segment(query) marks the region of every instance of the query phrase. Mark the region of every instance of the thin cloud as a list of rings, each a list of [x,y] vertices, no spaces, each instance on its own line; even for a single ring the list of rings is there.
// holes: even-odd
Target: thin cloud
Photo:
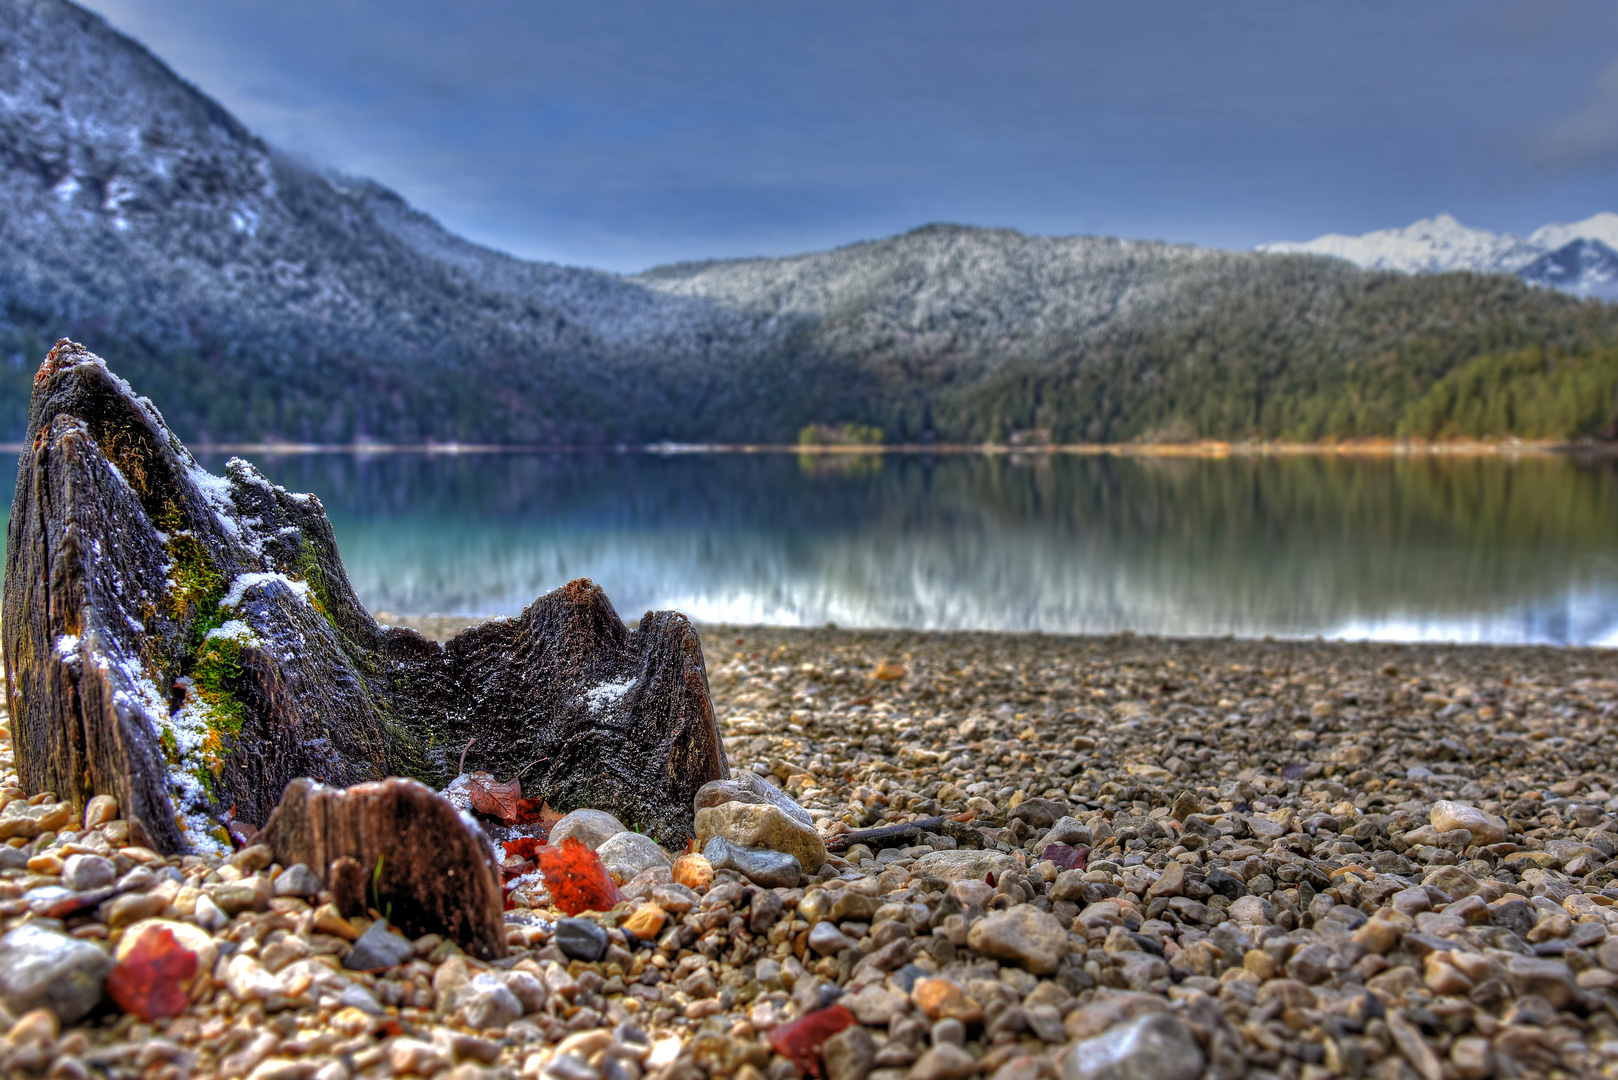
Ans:
[[[1618,160],[1618,59],[1605,68],[1595,80],[1586,103],[1575,112],[1556,122],[1541,138],[1531,159],[1536,164],[1557,169],[1581,169]]]

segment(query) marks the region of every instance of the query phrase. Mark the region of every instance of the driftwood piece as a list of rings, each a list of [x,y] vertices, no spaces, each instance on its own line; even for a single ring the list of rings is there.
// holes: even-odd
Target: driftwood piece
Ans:
[[[404,775],[440,790],[455,775],[460,752],[475,735],[465,766],[508,779],[522,770],[523,792],[562,810],[593,805],[677,848],[691,834],[693,793],[704,783],[729,776],[714,721],[699,637],[683,615],[649,612],[631,632],[599,588],[581,579],[536,600],[518,617],[480,625],[442,646],[408,629],[379,627],[352,591],[319,500],[272,485],[247,462],[232,458],[221,478],[202,470],[153,407],[80,345],[62,341],[37,372],[10,520],[1,631],[18,770],[29,792],[52,790],[80,805],[97,792],[116,796],[139,840],[165,853],[229,844],[220,820],[231,806],[240,821],[262,825],[292,779],[306,776],[337,787]]]
[[[481,830],[452,807],[448,800],[415,781],[397,778],[339,790],[303,778],[291,782],[258,840],[271,846],[281,865],[305,864],[322,877],[342,914],[349,917],[373,909],[386,915],[390,923],[412,938],[435,932],[458,940],[469,953],[485,960],[504,955],[501,876],[491,845]]]
[[[979,830],[945,816],[935,816],[904,823],[850,831],[830,837],[825,841],[827,850],[836,853],[844,852],[856,844],[863,844],[873,851],[912,845],[921,841],[925,833],[951,837],[963,848],[981,848],[985,846],[983,835]]]

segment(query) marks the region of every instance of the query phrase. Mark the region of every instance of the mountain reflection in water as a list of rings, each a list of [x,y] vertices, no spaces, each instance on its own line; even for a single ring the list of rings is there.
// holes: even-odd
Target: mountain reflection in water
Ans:
[[[514,614],[535,597],[577,576],[596,579],[628,619],[652,608],[677,608],[704,622],[1096,633],[1219,634],[1618,644],[1618,476],[1611,461],[1469,458],[1236,457],[1227,459],[943,456],[823,457],[635,454],[319,455],[254,458],[275,482],[320,495],[333,522],[351,581],[371,609],[403,613]],[[202,462],[220,472],[222,456]]]

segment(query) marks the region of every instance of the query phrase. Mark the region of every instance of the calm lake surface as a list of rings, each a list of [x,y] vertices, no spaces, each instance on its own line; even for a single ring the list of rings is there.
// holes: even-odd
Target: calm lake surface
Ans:
[[[677,608],[704,622],[1097,633],[1121,630],[1174,635],[1260,635],[1618,645],[1618,471],[1611,460],[1270,457],[1203,459],[1080,457],[892,456],[852,459],[764,455],[328,454],[254,459],[272,480],[323,499],[355,589],[373,610],[410,614],[514,614],[538,595],[578,576],[599,581],[626,619],[650,609]],[[223,457],[202,462],[219,472]]]
[[[536,596],[578,576],[596,579],[628,620],[649,609],[676,608],[703,622],[1099,633],[1129,629],[1140,633],[1596,644],[1618,647],[1618,463],[1558,458],[1362,459],[1316,456],[1207,459],[982,456],[811,458],[782,454],[328,454],[250,457],[275,482],[320,496],[334,525],[350,579],[371,610],[407,614],[515,614]],[[219,473],[226,458],[206,455],[202,464]]]

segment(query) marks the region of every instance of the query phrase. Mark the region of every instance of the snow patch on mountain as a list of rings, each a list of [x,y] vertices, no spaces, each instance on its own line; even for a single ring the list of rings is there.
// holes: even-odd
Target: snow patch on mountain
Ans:
[[[1618,250],[1618,214],[1603,212],[1574,223],[1545,225],[1524,237],[1465,226],[1448,213],[1420,220],[1407,227],[1374,231],[1357,236],[1328,234],[1306,242],[1281,242],[1258,245],[1262,253],[1326,255],[1346,260],[1362,268],[1419,274],[1461,271],[1515,274],[1529,283],[1589,297],[1612,298],[1614,290],[1609,260]]]
[[[1541,257],[1519,272],[1519,277],[1532,284],[1554,288],[1580,296],[1608,301],[1618,300],[1618,250],[1598,240],[1576,239]]]
[[[1283,242],[1260,245],[1257,251],[1281,254],[1320,254],[1345,259],[1363,268],[1414,273],[1438,273],[1462,270],[1484,273],[1515,272],[1545,252],[1544,247],[1518,237],[1465,226],[1448,213],[1418,221],[1405,228],[1380,230],[1357,236],[1330,234],[1302,243]]]

